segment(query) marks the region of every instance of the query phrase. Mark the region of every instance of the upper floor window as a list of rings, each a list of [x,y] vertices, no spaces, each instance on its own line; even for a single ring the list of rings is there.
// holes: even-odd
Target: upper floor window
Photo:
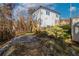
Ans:
[[[58,17],[58,15],[56,14],[57,19]]]
[[[34,13],[33,18],[35,18],[35,14]]]
[[[50,12],[48,11],[46,11],[46,15],[50,15]]]
[[[32,17],[34,20],[34,15]]]

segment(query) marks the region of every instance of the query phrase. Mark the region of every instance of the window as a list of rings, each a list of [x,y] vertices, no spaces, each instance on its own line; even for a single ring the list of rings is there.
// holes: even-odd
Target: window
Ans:
[[[55,21],[56,25],[58,22],[56,19]]]
[[[33,15],[33,19],[35,16],[36,15]]]
[[[37,20],[37,15],[35,19]]]
[[[55,24],[58,24],[60,22],[57,20],[55,20]]]
[[[33,18],[35,18],[35,14],[34,13]]]
[[[78,34],[79,32],[79,28],[77,27],[75,27],[75,34]]]
[[[38,21],[41,26],[41,19],[39,17]]]
[[[46,11],[46,15],[50,15],[50,12],[48,11]]]
[[[58,17],[58,15],[56,14],[57,19]]]

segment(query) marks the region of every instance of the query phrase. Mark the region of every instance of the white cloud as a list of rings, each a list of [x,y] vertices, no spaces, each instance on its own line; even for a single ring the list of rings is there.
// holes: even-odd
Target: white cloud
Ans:
[[[28,15],[28,9],[31,7],[35,8],[41,6],[45,6],[49,4],[47,4],[43,3],[45,4],[39,3],[25,3],[27,4],[23,3],[23,4],[19,4],[18,7],[17,5],[13,11],[13,17],[15,18],[19,17],[17,16],[21,14],[24,15],[22,14],[26,15],[24,14]],[[25,12],[26,13],[23,12],[24,10]]]
[[[71,6],[70,9],[71,13],[73,11],[76,11],[77,8],[73,6]]]
[[[26,4],[20,4],[28,8],[31,7],[37,7],[41,5],[44,6],[45,5],[49,5],[47,4],[43,3],[45,4],[41,3],[28,3]]]

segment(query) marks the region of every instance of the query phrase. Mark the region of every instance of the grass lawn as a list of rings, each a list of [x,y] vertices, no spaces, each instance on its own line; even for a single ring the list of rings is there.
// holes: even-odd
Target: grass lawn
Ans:
[[[15,34],[17,35],[15,36],[19,36],[28,35],[33,35],[35,33],[27,32],[20,32]]]

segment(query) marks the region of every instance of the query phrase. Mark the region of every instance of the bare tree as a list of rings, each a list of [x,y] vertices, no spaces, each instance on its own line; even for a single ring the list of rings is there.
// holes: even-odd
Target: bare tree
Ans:
[[[2,40],[0,40],[1,41],[8,40],[12,38],[13,36],[14,38],[13,30],[12,32],[13,28],[13,22],[11,16],[13,15],[11,14],[12,10],[10,8],[11,6],[7,4],[3,4],[2,8],[1,6],[0,9],[0,28],[3,30],[0,30],[0,33],[2,33],[0,37]]]

